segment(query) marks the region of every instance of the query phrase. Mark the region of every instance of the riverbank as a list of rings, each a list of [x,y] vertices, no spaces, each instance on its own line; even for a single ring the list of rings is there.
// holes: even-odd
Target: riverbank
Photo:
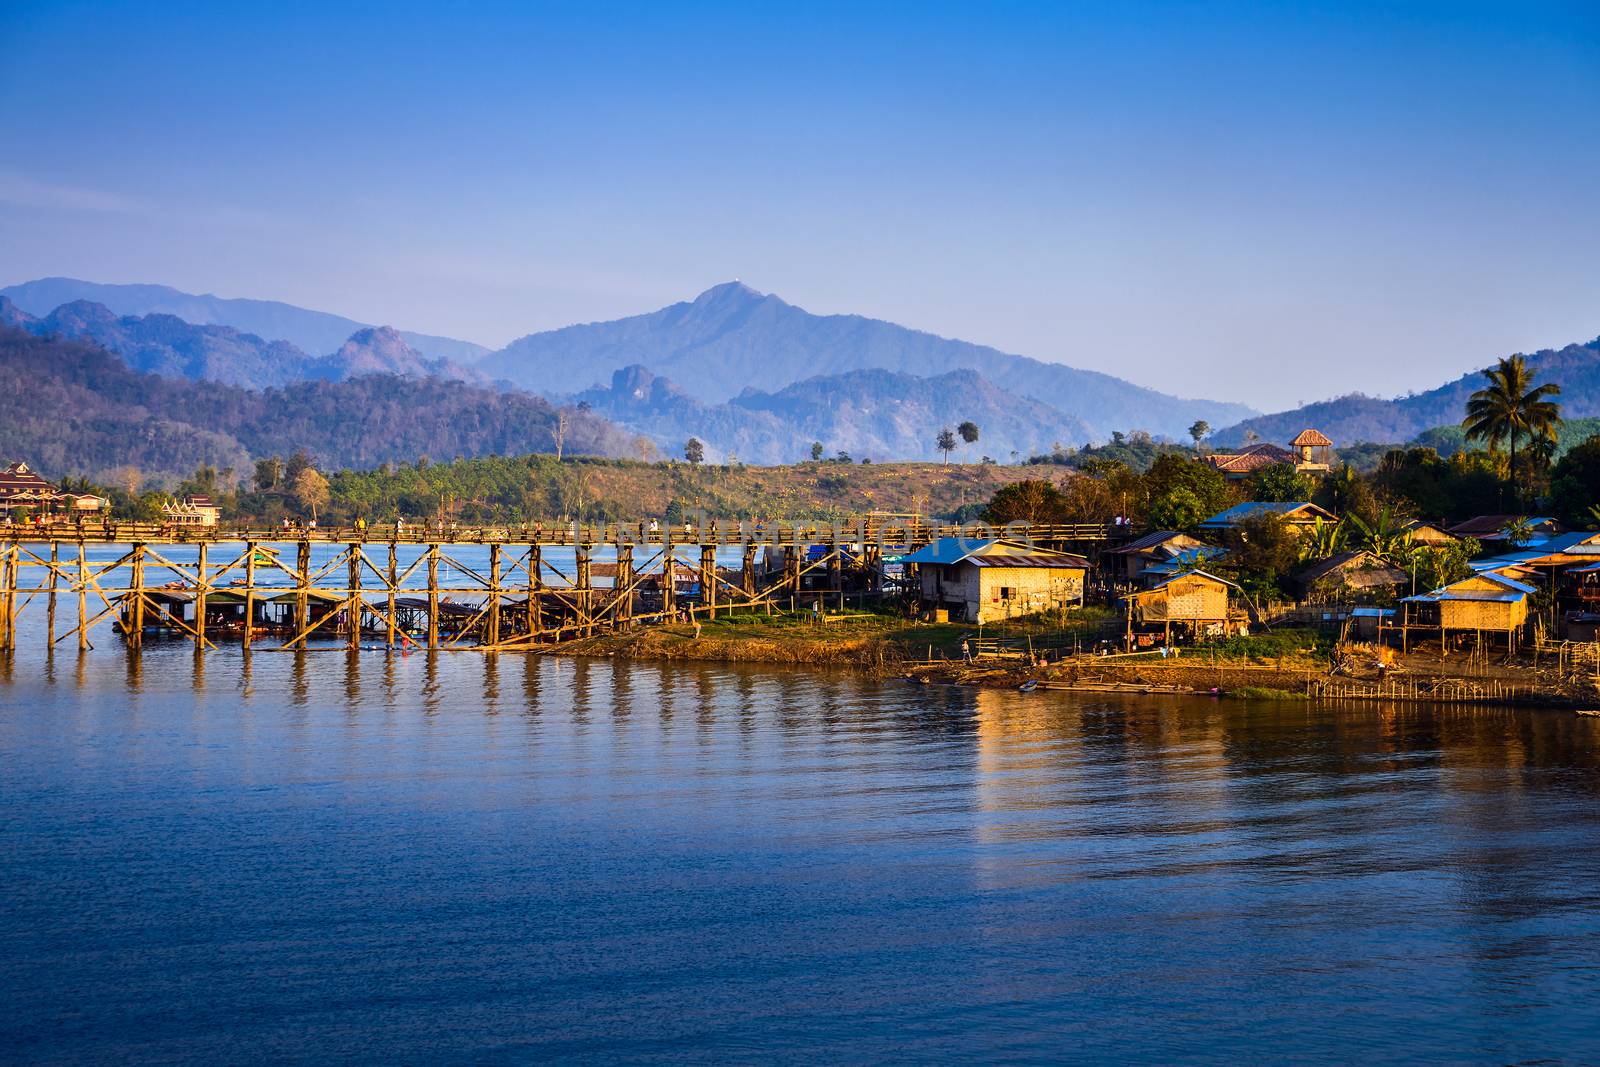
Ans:
[[[1182,650],[1169,658],[1154,652],[1120,655],[1072,654],[1071,632],[1021,622],[985,628],[981,643],[974,628],[959,624],[922,624],[871,613],[834,615],[819,623],[803,615],[745,616],[704,622],[699,629],[683,625],[599,636],[549,650],[563,656],[841,667],[879,677],[903,677],[923,683],[1006,688],[1025,686],[1061,691],[1211,694],[1238,699],[1294,699],[1519,704],[1574,708],[1600,707],[1600,685],[1594,675],[1546,662],[1495,660],[1423,649],[1405,656],[1369,645],[1338,645],[1311,631],[1287,631]],[[965,662],[960,650],[963,639],[984,651]],[[1079,627],[1086,634],[1104,625],[1102,619],[1085,619]]]

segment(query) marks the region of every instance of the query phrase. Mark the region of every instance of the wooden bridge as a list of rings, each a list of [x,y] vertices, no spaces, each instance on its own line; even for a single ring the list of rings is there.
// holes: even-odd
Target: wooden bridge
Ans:
[[[595,634],[731,612],[789,607],[854,592],[867,596],[885,592],[885,559],[943,537],[1021,536],[1049,546],[1105,541],[1119,529],[1096,524],[993,531],[984,526],[938,526],[916,522],[829,524],[720,521],[671,528],[645,523],[462,526],[450,523],[280,529],[111,522],[7,528],[0,537],[0,652],[16,648],[20,613],[42,598],[48,647],[70,640],[86,651],[95,628],[107,622],[136,650],[151,633],[183,637],[201,651],[226,638],[250,647],[303,648],[310,641],[334,640],[354,649],[377,639],[387,647],[527,651]],[[739,547],[739,566],[718,566],[718,553]],[[314,545],[332,547],[331,557],[312,562]],[[109,547],[117,549],[114,559],[88,557]],[[467,547],[488,561],[460,559]],[[69,600],[65,620],[58,600]]]

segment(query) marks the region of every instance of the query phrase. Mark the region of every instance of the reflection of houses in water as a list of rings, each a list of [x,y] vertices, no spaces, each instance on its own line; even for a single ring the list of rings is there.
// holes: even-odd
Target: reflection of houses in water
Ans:
[[[1085,864],[1117,863],[1118,852],[1128,853],[1127,866],[1137,866],[1151,832],[1203,833],[1225,827],[1237,802],[1230,785],[1233,763],[1224,706],[1208,699],[1126,696],[1088,699],[1081,695],[977,688],[972,691],[975,723],[975,837],[986,845],[1025,845],[1027,852],[975,849],[976,874],[985,888],[1003,888],[1042,878],[1063,881],[1085,877]],[[1180,829],[1131,821],[1140,810],[1151,811],[1151,796],[1172,798],[1156,807],[1182,813]],[[1092,855],[1085,860],[1083,840],[1092,840]]]

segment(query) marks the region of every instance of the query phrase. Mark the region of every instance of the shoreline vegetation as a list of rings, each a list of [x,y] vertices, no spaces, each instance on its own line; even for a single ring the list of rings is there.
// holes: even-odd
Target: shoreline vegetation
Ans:
[[[762,663],[780,666],[842,668],[882,679],[902,678],[915,683],[1015,689],[1026,685],[1048,691],[1218,697],[1239,700],[1311,700],[1336,703],[1419,703],[1537,706],[1575,710],[1600,706],[1600,674],[1552,661],[1526,663],[1501,657],[1454,653],[1441,658],[1436,647],[1397,657],[1394,650],[1357,642],[1341,642],[1312,630],[1280,630],[1269,634],[1171,650],[1101,655],[1091,649],[1109,617],[1069,618],[1064,628],[1024,619],[980,629],[960,623],[918,623],[897,615],[860,611],[837,612],[817,618],[805,612],[741,615],[582,639],[544,650],[549,655],[670,662]],[[975,653],[971,663],[962,658],[963,639]]]

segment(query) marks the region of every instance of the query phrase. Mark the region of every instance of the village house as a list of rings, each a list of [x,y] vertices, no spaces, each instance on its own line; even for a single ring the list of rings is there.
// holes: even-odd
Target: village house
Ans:
[[[1190,535],[1177,531],[1153,531],[1123,546],[1102,552],[1101,559],[1107,573],[1114,578],[1134,582],[1147,582],[1152,571],[1160,576],[1156,579],[1172,576],[1165,568],[1177,561],[1186,561],[1198,554],[1222,552]]]
[[[1316,429],[1307,428],[1295,437],[1288,448],[1265,442],[1252,444],[1241,450],[1227,453],[1217,452],[1204,456],[1202,460],[1220,472],[1229,480],[1240,481],[1247,479],[1264,468],[1281,464],[1291,464],[1298,473],[1318,475],[1325,474],[1331,469],[1332,441]]]
[[[1563,528],[1556,519],[1549,517],[1510,515],[1503,514],[1476,516],[1450,527],[1447,532],[1456,538],[1472,538],[1489,547],[1509,545],[1514,535],[1514,527],[1523,524],[1528,537],[1526,545],[1539,545],[1560,534]]]
[[[1436,631],[1444,642],[1453,633],[1472,632],[1480,642],[1485,635],[1504,635],[1509,649],[1515,649],[1518,632],[1527,621],[1535,587],[1499,572],[1488,570],[1423,594],[1403,598],[1400,624],[1403,648],[1408,646],[1412,630],[1421,630],[1425,635]]]
[[[1231,593],[1240,591],[1235,583],[1200,570],[1193,570],[1170,578],[1148,589],[1129,594],[1124,599],[1127,632],[1131,640],[1135,632],[1160,627],[1165,642],[1170,642],[1174,628],[1193,639],[1226,636],[1232,615]]]
[[[1441,525],[1418,519],[1405,524],[1404,529],[1413,544],[1423,546],[1436,547],[1456,542],[1460,539],[1449,532]]]
[[[1084,557],[1004,540],[971,540],[963,538],[940,538],[903,558],[903,563],[918,567],[922,608],[936,617],[944,613],[953,621],[983,623],[1082,605],[1089,562]]]
[[[1318,505],[1308,502],[1247,502],[1230,508],[1209,518],[1200,524],[1200,529],[1218,531],[1234,531],[1248,520],[1265,515],[1276,515],[1292,527],[1302,529],[1312,527],[1318,523],[1331,524],[1339,522],[1338,517]]]
[[[0,511],[9,516],[19,509],[26,508],[37,514],[64,511],[70,514],[92,513],[101,510],[107,503],[104,499],[92,494],[81,494],[62,491],[39,475],[24,462],[16,462],[0,471]]]
[[[1391,602],[1401,592],[1406,590],[1410,580],[1406,571],[1365,550],[1348,550],[1315,563],[1299,573],[1295,579],[1303,600],[1323,602],[1338,601],[1346,603],[1363,602]]]

